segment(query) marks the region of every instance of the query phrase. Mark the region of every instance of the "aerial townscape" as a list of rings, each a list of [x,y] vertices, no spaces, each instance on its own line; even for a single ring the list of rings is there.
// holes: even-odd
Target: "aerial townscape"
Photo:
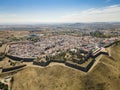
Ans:
[[[1,67],[1,76],[4,76],[4,73],[10,74],[10,76],[4,78],[2,83],[6,84],[5,85],[5,88],[11,88],[13,83],[14,76],[13,72],[16,73],[19,71],[23,70],[27,67],[31,67],[44,68],[58,65],[67,67],[75,69],[81,72],[88,73],[92,72],[97,65],[100,61],[100,59],[101,55],[106,56],[113,58],[111,55],[111,51],[109,48],[115,45],[120,45],[120,24],[116,27],[115,23],[109,24],[109,30],[108,28],[104,28],[101,30],[99,30],[100,26],[104,24],[100,23],[96,25],[98,25],[97,29],[96,27],[95,29],[94,24],[90,24],[93,29],[90,28],[86,30],[86,28],[80,28],[81,23],[77,24],[65,24],[58,26],[59,25],[31,26],[34,30],[29,30],[30,24],[28,27],[24,25],[23,26],[19,26],[19,28],[13,25],[11,26],[6,25],[2,26],[1,24],[0,29],[4,29],[0,31],[1,35],[0,40],[0,46],[1,44],[0,51],[1,59],[0,63]],[[71,26],[72,30],[68,28]],[[3,81],[6,79],[7,83]],[[86,24],[84,24],[88,26],[90,25]],[[111,28],[112,24],[114,26]],[[14,26],[14,31],[13,29]],[[66,29],[67,26],[67,31]],[[19,29],[21,30],[16,30]]]
[[[0,90],[120,90],[120,0],[0,0]]]

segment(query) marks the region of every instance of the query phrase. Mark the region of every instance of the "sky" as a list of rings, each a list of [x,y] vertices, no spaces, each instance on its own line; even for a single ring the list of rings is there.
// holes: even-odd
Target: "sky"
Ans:
[[[120,22],[120,0],[0,0],[0,23],[4,24],[5,23],[67,23],[84,22]]]

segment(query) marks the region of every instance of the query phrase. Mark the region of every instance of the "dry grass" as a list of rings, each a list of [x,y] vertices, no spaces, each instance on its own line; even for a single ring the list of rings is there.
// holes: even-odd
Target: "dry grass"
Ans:
[[[77,90],[79,87],[79,90],[82,86],[81,87],[82,82],[78,79],[81,79],[84,74],[84,73],[77,70],[70,69],[62,66],[54,66],[52,67],[47,67],[42,69],[40,68],[35,68],[29,67],[22,71],[16,74],[14,78],[15,80],[13,86],[13,90]]]
[[[116,46],[117,45],[113,45],[113,46],[109,48],[111,53],[112,57],[107,56],[103,55],[100,60],[98,64],[94,68],[91,72],[86,74],[81,71],[76,70],[72,69],[62,66],[54,66],[43,68],[32,67],[28,67],[25,69],[21,71],[14,75],[14,79],[13,88],[12,90],[120,90],[120,45]]]

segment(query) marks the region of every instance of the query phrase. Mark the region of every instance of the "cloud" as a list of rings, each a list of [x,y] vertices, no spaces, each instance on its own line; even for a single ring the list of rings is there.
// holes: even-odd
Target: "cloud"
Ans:
[[[44,15],[40,13],[36,14],[32,13],[34,14],[31,13],[31,14],[11,13],[0,13],[0,23],[23,23],[32,22],[34,23],[39,22],[43,23],[42,22],[46,23],[47,22],[74,22],[72,23],[77,22],[118,22],[116,21],[120,22],[120,5],[118,4],[119,5],[115,5],[99,8],[92,8],[79,12],[77,10],[77,14],[76,12],[73,12],[70,14],[62,16],[58,15],[59,16],[52,16],[52,17],[49,15],[42,16]]]
[[[95,9],[97,8],[93,8],[80,12],[81,13],[76,13],[69,15],[62,16],[61,21],[62,22],[109,22],[120,21],[120,5],[111,5],[113,6],[102,7],[104,8],[99,8]]]
[[[9,18],[7,17],[12,18],[17,17],[17,14],[0,14],[0,18]]]

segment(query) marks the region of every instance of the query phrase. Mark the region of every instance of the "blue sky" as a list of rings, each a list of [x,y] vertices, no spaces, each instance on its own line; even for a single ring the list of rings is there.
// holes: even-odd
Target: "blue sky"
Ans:
[[[120,18],[117,16],[120,16],[120,8],[120,0],[0,0],[0,23],[43,23],[60,22],[89,22],[114,21],[120,21]],[[102,14],[103,16],[103,17],[101,16]],[[114,12],[114,16],[113,14]],[[96,17],[95,15],[96,13]]]

